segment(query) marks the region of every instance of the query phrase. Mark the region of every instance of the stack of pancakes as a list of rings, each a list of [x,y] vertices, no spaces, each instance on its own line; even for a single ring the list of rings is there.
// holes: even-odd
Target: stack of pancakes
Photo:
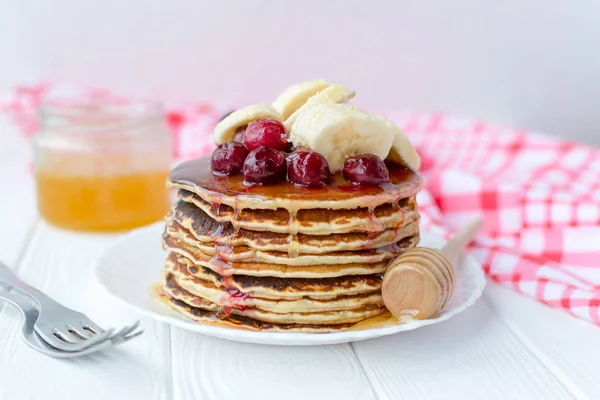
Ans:
[[[330,188],[312,190],[295,187],[288,183],[265,187],[246,187],[238,181],[242,177],[213,177],[206,160],[195,160],[178,166],[170,175],[169,184],[179,189],[177,202],[168,217],[162,243],[168,253],[162,285],[171,307],[199,322],[223,326],[272,331],[328,332],[347,329],[356,323],[386,311],[381,294],[382,279],[390,260],[419,242],[418,214],[414,197],[422,184],[419,175],[405,171],[385,189],[366,190],[335,184]]]

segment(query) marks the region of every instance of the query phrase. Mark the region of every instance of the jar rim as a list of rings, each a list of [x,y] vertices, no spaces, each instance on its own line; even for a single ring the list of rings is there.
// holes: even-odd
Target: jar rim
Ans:
[[[74,133],[78,131],[89,133],[128,129],[133,127],[150,123],[162,122],[164,118],[164,109],[159,103],[140,101],[121,101],[117,102],[64,100],[45,100],[40,106],[40,117],[41,125],[46,128],[58,129],[65,132]]]

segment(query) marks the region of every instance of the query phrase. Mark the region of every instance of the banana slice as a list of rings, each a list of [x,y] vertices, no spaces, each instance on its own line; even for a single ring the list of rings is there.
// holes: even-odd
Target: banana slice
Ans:
[[[389,126],[393,133],[394,138],[391,150],[387,156],[387,158],[395,162],[405,165],[413,171],[418,171],[422,160],[416,150],[402,130],[390,121],[380,116]]]
[[[336,172],[342,168],[346,157],[364,154],[374,154],[384,159],[390,151],[394,138],[394,132],[388,121],[375,114],[359,110],[349,104],[341,104],[330,102],[315,105],[303,111],[297,118],[291,129],[290,139],[296,147],[307,147],[323,155],[327,161],[332,172]]]
[[[288,133],[291,130],[292,126],[300,114],[314,106],[325,103],[338,103],[345,102],[354,97],[355,91],[347,87],[340,84],[332,84],[323,90],[311,97],[299,108],[294,112],[285,120],[284,125]]]
[[[287,119],[290,115],[303,105],[310,98],[331,85],[329,82],[323,79],[316,80],[303,82],[288,88],[282,93],[277,98],[272,104],[273,108],[279,112],[283,120]]]
[[[234,111],[216,125],[213,131],[213,142],[218,145],[232,140],[235,134],[235,132],[239,127],[247,125],[255,120],[267,118],[275,119],[281,121],[282,119],[278,111],[267,105],[251,105],[244,108]]]

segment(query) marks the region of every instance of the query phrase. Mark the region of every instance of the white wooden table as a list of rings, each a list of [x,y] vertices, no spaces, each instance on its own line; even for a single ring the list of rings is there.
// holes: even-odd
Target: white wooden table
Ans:
[[[11,306],[0,304],[0,400],[31,399],[217,399],[477,399],[600,399],[600,329],[490,283],[482,299],[466,311],[446,322],[385,338],[351,344],[316,347],[275,347],[236,343],[197,335],[150,320],[142,320],[146,332],[141,337],[110,352],[73,360],[52,360],[30,350],[19,338],[20,316]],[[92,261],[118,236],[81,234],[56,230],[40,220],[36,214],[33,182],[27,172],[28,147],[5,121],[0,120],[0,179],[2,190],[0,198],[0,259],[12,266],[20,277],[67,305],[89,314],[103,326],[132,322],[137,316],[116,303],[95,284],[91,272]]]

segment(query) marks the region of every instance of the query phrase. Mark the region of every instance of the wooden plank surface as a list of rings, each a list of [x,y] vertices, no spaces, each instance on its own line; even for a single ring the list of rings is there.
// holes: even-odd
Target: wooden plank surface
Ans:
[[[27,243],[26,237],[30,234],[37,215],[35,204],[35,189],[29,165],[31,159],[29,145],[16,131],[14,127],[4,118],[0,115],[0,136],[2,140],[0,147],[0,260],[10,265],[16,264]]]
[[[579,398],[600,399],[600,328],[587,322],[574,318],[564,311],[544,306],[533,300],[520,295],[504,287],[491,283],[488,287],[483,298],[486,303],[515,335],[520,338],[530,351],[543,361],[547,368],[552,371],[560,382]]]
[[[356,343],[352,345],[366,372],[379,399],[419,398],[434,399],[569,399],[574,397],[555,378],[551,371],[495,316],[483,302],[479,302],[464,312],[445,322],[377,340]]]
[[[170,351],[168,326],[150,321],[144,321],[145,334],[131,342],[105,353],[71,360],[56,360],[42,355],[28,348],[19,338],[20,317],[12,307],[6,306],[0,312],[0,399],[52,399],[56,398],[117,399],[170,399]],[[96,285],[92,276],[92,262],[104,248],[116,239],[111,235],[85,235],[57,230],[42,222],[36,224],[29,246],[17,270],[20,277],[65,305],[86,313],[101,326],[122,325],[135,321],[138,317],[117,304]]]
[[[350,399],[365,400],[376,399],[369,382],[349,344],[328,346],[296,347],[259,345],[232,342],[220,339],[206,337],[177,329],[172,329],[172,358],[174,399],[284,399],[288,400],[319,399]]]

